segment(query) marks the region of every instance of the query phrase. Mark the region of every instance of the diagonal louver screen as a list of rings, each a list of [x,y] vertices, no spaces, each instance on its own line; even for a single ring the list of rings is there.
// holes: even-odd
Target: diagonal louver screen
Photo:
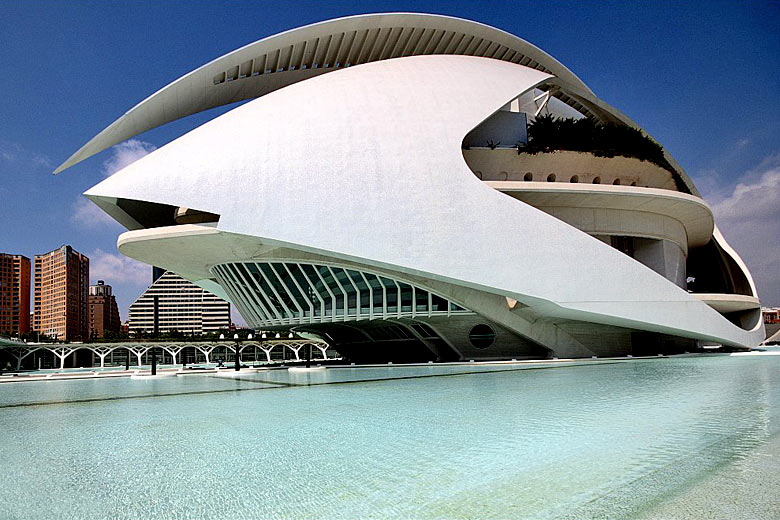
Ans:
[[[363,271],[357,271],[336,266],[286,262],[243,262],[221,264],[212,268],[212,272],[245,318],[254,327],[335,322],[369,319],[382,319],[398,317],[435,316],[471,313],[466,309],[437,294],[402,281]]]

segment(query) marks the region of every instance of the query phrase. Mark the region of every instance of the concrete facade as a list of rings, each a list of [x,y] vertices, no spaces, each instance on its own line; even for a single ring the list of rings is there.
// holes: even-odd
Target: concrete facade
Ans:
[[[157,298],[159,307],[159,332],[164,333],[176,330],[180,332],[194,335],[219,331],[230,328],[230,303],[171,272],[166,272],[158,277],[147,290],[135,300],[129,309],[129,333],[134,334],[154,332],[154,299]]]
[[[115,297],[112,292],[112,287],[99,280],[97,284],[89,286],[89,322],[90,338],[104,338],[106,331],[117,334],[120,332],[121,324],[118,308]]]
[[[16,255],[0,253],[0,333],[12,336],[17,336],[30,332],[30,284],[31,268],[30,259],[21,255]]]
[[[85,340],[89,338],[89,318],[88,299],[89,277],[89,258],[66,245],[52,251],[34,257],[33,320],[33,330],[60,340],[74,341]]]

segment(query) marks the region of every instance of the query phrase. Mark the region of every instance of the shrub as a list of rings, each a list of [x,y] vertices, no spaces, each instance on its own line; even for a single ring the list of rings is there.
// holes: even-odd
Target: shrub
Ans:
[[[550,115],[543,115],[538,117],[528,126],[528,145],[524,152],[532,154],[551,152],[558,150],[588,152],[600,157],[608,157],[623,156],[651,162],[675,174],[678,174],[665,159],[662,147],[639,130],[625,125],[609,124],[599,124],[589,118],[576,119],[572,118],[560,118]]]

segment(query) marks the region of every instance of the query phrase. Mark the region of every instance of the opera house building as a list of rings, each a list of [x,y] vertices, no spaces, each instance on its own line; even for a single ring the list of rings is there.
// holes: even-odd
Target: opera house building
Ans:
[[[147,155],[84,193],[128,230],[117,239],[121,254],[170,270],[233,303],[251,328],[266,330],[290,329],[303,336],[323,339],[348,360],[359,362],[403,362],[655,355],[693,351],[707,345],[749,349],[765,338],[759,299],[745,264],[719,233],[710,208],[677,162],[632,120],[597,97],[576,75],[542,50],[513,35],[479,23],[443,16],[405,13],[355,16],[323,22],[268,37],[222,56],[176,80],[136,105],[78,150],[58,171],[152,128],[211,108],[246,101]]]

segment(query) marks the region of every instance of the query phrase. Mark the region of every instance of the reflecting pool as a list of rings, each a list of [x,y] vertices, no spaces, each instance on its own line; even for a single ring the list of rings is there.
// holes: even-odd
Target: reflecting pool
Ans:
[[[147,380],[121,378],[0,384],[0,445],[2,449],[0,517],[17,518],[513,518],[713,518],[780,518],[780,356],[752,357],[702,356],[546,365],[482,365],[351,368],[330,368],[308,373],[292,373],[282,369],[228,376],[194,375]]]

